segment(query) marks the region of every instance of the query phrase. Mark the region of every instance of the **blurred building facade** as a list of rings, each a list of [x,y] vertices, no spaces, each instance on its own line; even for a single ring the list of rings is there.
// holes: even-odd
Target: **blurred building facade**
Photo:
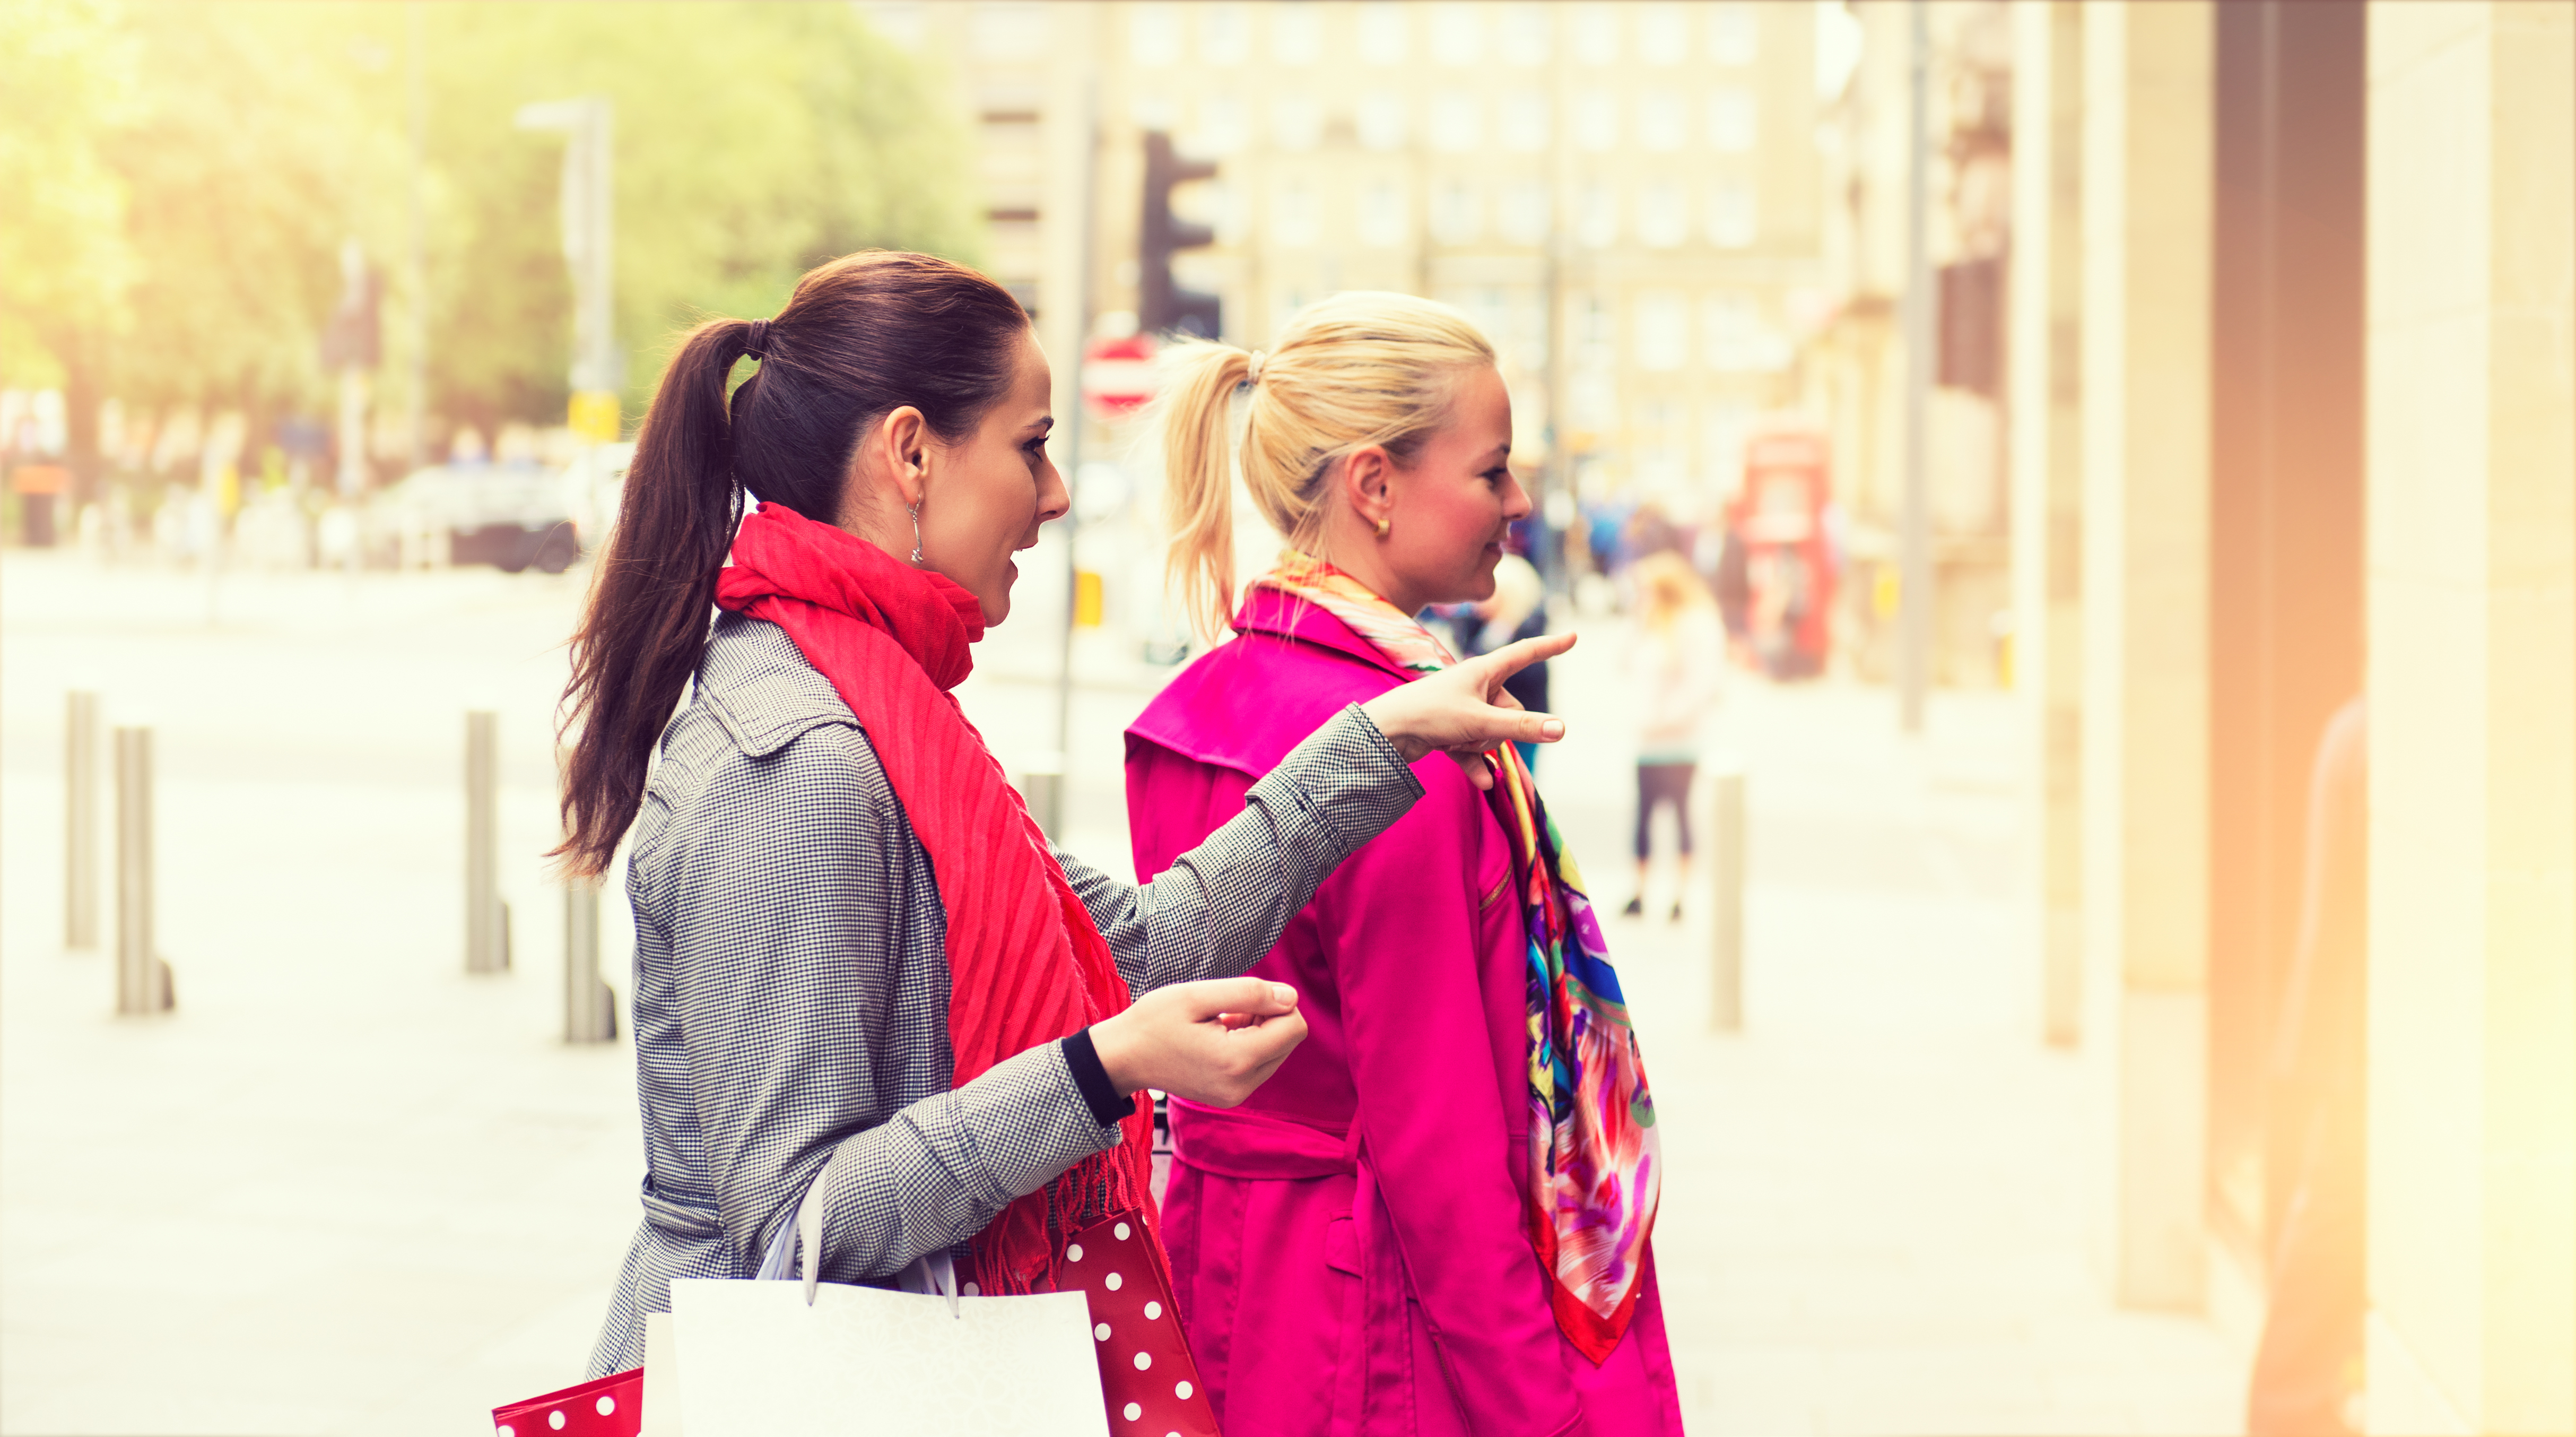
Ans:
[[[2000,280],[2011,245],[2012,102],[2009,9],[2001,0],[1932,5],[1926,18],[1927,248],[1941,286],[1938,359],[1929,395],[1927,487],[1934,585],[1932,675],[1940,683],[1985,686],[2011,682],[2010,488],[2006,464]],[[1913,5],[1899,0],[1818,6],[1820,35],[1847,29],[1857,62],[1821,114],[1816,141],[1825,173],[1825,234],[1833,307],[1810,352],[1815,398],[1831,423],[1849,513],[1851,578],[1838,630],[1860,674],[1881,681],[1895,673],[1898,539],[1903,504],[1907,367],[1903,298],[1908,285]]]
[[[1814,11],[1785,3],[1323,3],[876,5],[881,25],[938,47],[983,119],[996,274],[1027,289],[1048,331],[1065,294],[1109,327],[1135,312],[1143,134],[1163,130],[1183,153],[1216,161],[1216,178],[1181,190],[1177,203],[1217,237],[1176,265],[1184,284],[1220,296],[1226,340],[1259,347],[1302,305],[1344,289],[1377,288],[1431,295],[1469,312],[1502,347],[1520,428],[1515,453],[1587,503],[1657,502],[1681,518],[1706,517],[1738,481],[1742,439],[1762,415],[1805,400],[1800,344],[1827,312]],[[1088,161],[1054,137],[1097,121],[1098,149]],[[1090,266],[1078,292],[1063,266]]]
[[[2015,5],[2009,17],[2015,122],[2007,384],[2021,689],[2030,705],[2046,1030],[2082,1047],[2100,1080],[2102,1267],[2124,1302],[2209,1312],[2264,1335],[2250,1415],[2260,1431],[2527,1432],[2576,1430],[2576,373],[2576,11],[2510,3]],[[2348,825],[2359,886],[2334,895],[2330,732],[2366,705],[2366,803]],[[2315,1003],[2321,953],[2353,1000],[2342,1016]],[[2310,1403],[2296,1427],[2266,1401]]]

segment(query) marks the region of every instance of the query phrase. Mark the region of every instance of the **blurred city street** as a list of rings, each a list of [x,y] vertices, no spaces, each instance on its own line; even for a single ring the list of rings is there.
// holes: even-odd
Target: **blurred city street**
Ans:
[[[641,1158],[628,1047],[561,1042],[562,901],[538,858],[553,830],[547,719],[585,573],[229,574],[103,569],[74,554],[12,551],[0,565],[0,845],[0,1429],[12,1433],[472,1433],[488,1408],[577,1378],[633,1222]],[[1836,681],[1780,688],[1737,676],[1712,720],[1714,746],[1742,757],[1751,794],[1746,1032],[1709,1033],[1708,904],[1693,887],[1683,921],[1619,920],[1611,934],[1655,1079],[1670,1173],[1657,1246],[1687,1420],[1695,1433],[2229,1432],[2241,1429],[2246,1346],[2205,1319],[2116,1309],[2088,1228],[2084,1061],[2039,1042],[2037,944],[2016,903],[2028,859],[2017,753],[2025,714],[2002,694],[1936,694],[1926,735],[1900,739],[1888,691]],[[110,958],[61,948],[64,692],[100,690],[110,723],[150,722],[159,750],[160,947],[177,973],[174,1014],[116,1019]],[[1557,675],[1572,738],[1541,761],[1542,782],[1605,908],[1625,900],[1632,788],[1619,620],[1601,618]],[[1119,731],[1162,675],[1087,631],[1073,709],[1070,845],[1108,868],[1126,869]],[[1044,550],[962,697],[1007,762],[1053,746],[1057,568]],[[503,891],[513,910],[513,971],[479,980],[462,971],[463,713],[501,715]],[[604,905],[606,966],[622,989],[627,919],[615,898]]]

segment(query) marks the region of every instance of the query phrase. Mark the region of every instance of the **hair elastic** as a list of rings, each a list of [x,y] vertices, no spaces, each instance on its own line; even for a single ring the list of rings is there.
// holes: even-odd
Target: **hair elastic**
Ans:
[[[1266,350],[1253,350],[1250,356],[1247,376],[1245,381],[1247,385],[1258,384],[1268,357]]]
[[[744,352],[745,357],[757,360],[764,358],[765,340],[769,322],[766,318],[752,321]]]

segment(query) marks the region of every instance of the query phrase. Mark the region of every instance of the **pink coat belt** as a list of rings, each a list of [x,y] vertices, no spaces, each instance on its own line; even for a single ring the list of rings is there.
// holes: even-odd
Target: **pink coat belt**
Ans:
[[[1335,1384],[1331,1437],[1354,1437],[1392,1419],[1411,1426],[1413,1349],[1406,1279],[1389,1218],[1373,1174],[1359,1163],[1361,1141],[1356,1121],[1338,1131],[1255,1109],[1218,1109],[1170,1098],[1174,1159],[1211,1175],[1248,1180],[1296,1180],[1348,1174],[1357,1178],[1350,1217],[1334,1220],[1325,1242],[1327,1263],[1360,1279],[1359,1314],[1368,1332],[1362,1341],[1346,1344]]]
[[[1357,1126],[1347,1123],[1339,1131],[1250,1108],[1221,1109],[1170,1098],[1174,1159],[1213,1175],[1250,1180],[1293,1180],[1356,1173]]]

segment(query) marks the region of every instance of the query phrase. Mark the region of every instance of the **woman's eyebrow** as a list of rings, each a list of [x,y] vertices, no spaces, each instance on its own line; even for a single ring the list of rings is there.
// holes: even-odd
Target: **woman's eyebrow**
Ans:
[[[1054,417],[1050,414],[1042,414],[1024,424],[1024,430],[1042,433],[1051,431],[1055,423]]]

